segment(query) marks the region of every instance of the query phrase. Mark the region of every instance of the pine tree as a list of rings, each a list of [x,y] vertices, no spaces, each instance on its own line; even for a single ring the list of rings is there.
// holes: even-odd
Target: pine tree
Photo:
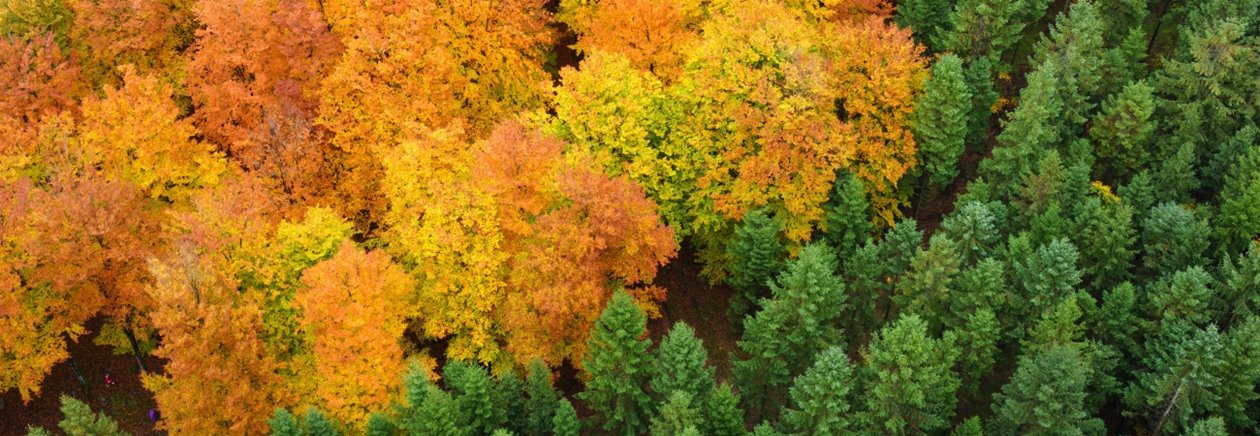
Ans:
[[[1068,347],[1054,347],[1030,356],[1021,358],[1013,376],[994,398],[994,426],[998,434],[1104,434],[1102,420],[1090,417],[1085,407],[1086,390],[1091,368],[1075,349]]]
[[[825,215],[825,235],[841,258],[846,257],[869,239],[873,229],[870,219],[869,205],[862,181],[849,172],[837,177],[828,204],[824,205]]]
[[[406,404],[396,407],[396,413],[399,417],[399,426],[407,435],[419,435],[462,436],[468,434],[468,418],[452,396],[429,381],[424,369],[414,365],[404,376],[403,381]]]
[[[826,244],[813,243],[804,247],[798,258],[789,263],[785,271],[771,286],[772,298],[763,301],[762,310],[745,320],[745,333],[737,345],[749,358],[735,362],[735,373],[745,400],[760,412],[765,410],[765,400],[786,388],[792,378],[804,371],[813,361],[816,354],[844,338],[835,321],[845,306],[844,285],[834,274],[837,259]]]
[[[647,429],[651,413],[651,404],[645,389],[650,377],[650,356],[647,350],[651,341],[642,338],[646,336],[646,316],[629,295],[619,291],[612,299],[598,320],[587,343],[588,351],[582,365],[587,377],[586,390],[579,394],[579,398],[587,404],[602,424],[602,429],[611,434],[637,435]]]
[[[783,420],[787,427],[798,434],[813,435],[823,435],[840,434],[852,431],[849,410],[849,391],[854,382],[853,366],[843,348],[832,347],[820,353],[812,367],[795,379],[790,390],[790,395],[792,406],[784,411]]]
[[[1071,241],[1079,248],[1080,261],[1084,282],[1089,289],[1097,291],[1110,288],[1130,279],[1136,252],[1133,247],[1137,239],[1137,232],[1133,225],[1133,210],[1128,204],[1092,197],[1085,200],[1079,208],[1080,212],[1072,223]]]
[[[739,396],[732,391],[730,386],[725,383],[715,388],[705,407],[704,421],[701,429],[703,434],[714,436],[743,436],[746,432],[744,425],[744,412],[739,406]]]
[[[527,414],[524,434],[528,436],[540,436],[550,434],[553,425],[553,421],[559,401],[559,396],[552,385],[551,373],[549,368],[539,359],[533,359],[528,366],[528,375],[525,382],[525,410]]]
[[[314,436],[337,436],[341,434],[336,428],[335,424],[323,413],[316,408],[313,407],[308,409],[304,419],[303,427],[305,435]]]
[[[1260,147],[1251,145],[1230,168],[1220,195],[1222,201],[1219,212],[1216,217],[1216,229],[1225,252],[1232,254],[1243,252],[1250,245],[1254,245],[1254,241],[1260,240]]]
[[[911,125],[927,180],[934,185],[943,186],[950,184],[958,173],[958,160],[963,151],[968,130],[968,118],[971,107],[972,95],[964,76],[962,59],[952,54],[946,54],[938,59],[932,68],[932,73],[924,86],[924,91],[915,102],[915,110],[911,118]]]
[[[1219,372],[1222,363],[1223,338],[1214,325],[1201,330],[1182,324],[1174,324],[1162,328],[1158,336],[1147,340],[1143,361],[1144,370],[1135,375],[1135,381],[1128,386],[1124,398],[1128,413],[1145,418],[1151,433],[1157,434],[1167,431],[1171,433],[1188,426],[1196,413],[1214,406],[1219,398],[1215,392],[1222,382]]]
[[[995,225],[995,218],[990,208],[984,204],[976,201],[958,202],[955,211],[945,217],[941,222],[940,231],[943,235],[956,243],[962,265],[967,266],[975,265],[979,261],[989,256],[1001,239],[1001,235]]]
[[[1008,256],[1011,267],[1013,281],[1017,286],[1014,305],[1018,317],[1031,316],[1035,319],[1050,311],[1061,301],[1075,291],[1075,287],[1080,283],[1080,273],[1076,266],[1078,253],[1071,243],[1063,239],[1056,239],[1030,253],[1022,253],[1014,248],[1009,248]],[[1016,237],[1011,245],[1018,245]]]
[[[1142,220],[1141,240],[1143,251],[1143,265],[1148,275],[1153,277],[1166,272],[1179,270],[1189,266],[1202,265],[1206,262],[1205,253],[1210,242],[1206,236],[1211,233],[1205,222],[1196,218],[1192,212],[1176,204],[1170,203],[1163,203],[1151,209]]]
[[[735,233],[728,246],[727,252],[730,259],[728,283],[738,291],[731,299],[730,313],[733,319],[739,319],[755,306],[755,302],[766,294],[767,284],[779,270],[786,250],[779,236],[783,226],[779,221],[769,217],[763,209],[756,209],[745,214],[743,222],[736,228]]]
[[[693,401],[700,405],[707,400],[714,387],[714,369],[706,366],[707,353],[701,340],[695,337],[694,329],[682,322],[676,322],[667,335],[662,339],[655,353],[651,385],[652,390],[657,402],[662,402],[671,397],[674,392],[680,391],[688,393]]]
[[[274,413],[272,418],[268,422],[272,436],[301,436],[302,432],[296,419],[286,408],[277,408]]]
[[[486,368],[474,363],[462,361],[449,361],[443,369],[443,378],[453,395],[456,407],[468,416],[469,429],[478,434],[486,434],[504,425],[507,419],[506,413],[497,400],[499,393]]]
[[[863,419],[870,432],[912,433],[927,432],[947,429],[957,401],[955,394],[961,383],[952,370],[959,352],[951,338],[933,339],[927,336],[927,324],[917,316],[909,315],[900,318],[882,329],[871,342],[866,358],[871,376]]]
[[[60,409],[64,418],[57,424],[68,436],[120,436],[128,434],[120,429],[115,421],[102,413],[93,413],[88,405],[70,396],[62,395],[60,399],[61,405]]]
[[[939,333],[945,325],[957,323],[951,319],[950,306],[951,289],[960,269],[961,258],[956,243],[942,235],[934,235],[930,240],[928,249],[919,251],[912,260],[910,268],[898,283],[897,292],[893,298],[899,311],[916,315],[928,322],[930,333]]]
[[[659,413],[653,418],[650,428],[650,434],[657,435],[680,435],[689,428],[696,428],[701,422],[701,413],[695,406],[692,395],[685,391],[675,391],[661,404]]]
[[[581,424],[571,403],[566,398],[560,398],[552,423],[552,434],[556,436],[577,436],[580,434]]]

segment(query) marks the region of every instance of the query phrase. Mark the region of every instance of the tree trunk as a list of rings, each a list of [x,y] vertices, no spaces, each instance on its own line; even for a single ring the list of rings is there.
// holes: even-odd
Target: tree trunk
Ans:
[[[130,344],[134,356],[141,373],[147,372],[147,369],[143,361],[142,355],[138,348],[138,344],[133,331],[130,327],[122,329]]]

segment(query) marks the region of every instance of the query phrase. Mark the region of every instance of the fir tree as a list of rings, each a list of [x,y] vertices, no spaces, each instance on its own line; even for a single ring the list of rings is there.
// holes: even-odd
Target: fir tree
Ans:
[[[838,347],[832,347],[820,353],[812,367],[794,380],[790,393],[792,407],[784,410],[783,421],[795,434],[814,435],[840,434],[852,431],[851,427],[848,395],[854,380],[853,367],[843,349]]]
[[[894,296],[894,302],[900,311],[918,315],[929,324],[929,332],[939,333],[946,324],[954,324],[950,318],[950,304],[951,288],[960,269],[961,257],[954,242],[942,235],[934,235],[930,241],[928,249],[919,251],[911,262],[910,268],[898,283],[897,292]]]
[[[126,435],[127,433],[121,430],[115,421],[102,413],[93,413],[88,405],[70,396],[62,395],[60,399],[61,405],[60,409],[63,415],[62,420],[58,423],[58,427],[69,436],[103,436]]]
[[[661,404],[659,413],[652,420],[649,434],[658,435],[680,435],[689,428],[695,428],[700,424],[701,416],[699,410],[695,407],[692,395],[685,391],[675,391]]]
[[[927,336],[927,324],[917,316],[909,315],[900,318],[882,329],[871,342],[866,358],[871,377],[866,395],[866,410],[863,414],[864,422],[872,433],[921,433],[947,429],[957,401],[955,394],[961,383],[952,370],[959,351],[951,339],[933,339]]]
[[[727,250],[730,259],[728,283],[738,291],[731,299],[730,313],[733,319],[740,319],[752,308],[757,300],[766,294],[767,284],[781,267],[785,249],[779,235],[782,230],[782,225],[779,221],[769,217],[763,209],[756,209],[746,213],[742,222],[736,229]]]
[[[536,358],[530,362],[524,388],[526,397],[525,399],[526,423],[524,434],[528,436],[540,436],[550,434],[553,424],[553,420],[559,400],[559,396],[552,385],[551,372],[542,360]]]
[[[706,366],[707,354],[702,342],[696,337],[693,329],[685,323],[676,322],[671,330],[661,341],[655,353],[651,385],[652,390],[658,402],[662,402],[679,390],[688,393],[693,402],[701,404],[707,400],[714,387],[714,370]]]
[[[396,434],[398,430],[397,426],[385,415],[379,412],[375,412],[370,415],[366,425],[366,434],[369,436],[392,436]]]
[[[862,182],[854,175],[848,172],[837,176],[829,202],[824,206],[825,214],[825,234],[840,257],[846,257],[869,239],[873,229],[870,219],[869,205]]]
[[[702,434],[714,436],[743,436],[746,432],[744,425],[744,412],[739,406],[740,397],[732,391],[730,386],[725,383],[715,388],[706,405],[702,430]]]
[[[464,361],[449,361],[443,369],[443,378],[454,396],[456,407],[467,414],[469,429],[478,434],[487,434],[504,425],[507,420],[506,412],[498,400],[499,393],[493,380],[486,369],[480,365]]]
[[[1176,204],[1170,203],[1163,203],[1151,209],[1142,221],[1141,239],[1143,250],[1143,265],[1149,276],[1156,276],[1165,272],[1178,270],[1191,266],[1204,264],[1206,260],[1205,255],[1209,242],[1207,236],[1210,232],[1205,222],[1196,218],[1192,212]]]
[[[898,5],[895,19],[898,25],[912,30],[915,41],[933,52],[941,51],[945,36],[949,30],[953,2],[948,0],[907,0]]]
[[[974,201],[958,202],[955,211],[947,216],[942,220],[940,230],[943,235],[956,243],[962,265],[970,266],[989,256],[1001,239],[1001,235],[994,224],[995,218],[989,207],[982,203]]]
[[[558,436],[577,436],[580,434],[581,424],[572,405],[567,399],[561,398],[558,403],[552,423],[553,435]]]
[[[304,434],[310,436],[338,436],[340,433],[336,428],[335,424],[325,415],[317,409],[312,407],[308,409],[304,419],[303,427],[305,431]]]
[[[994,398],[994,418],[993,425],[997,434],[1104,434],[1104,429],[1101,420],[1090,417],[1085,407],[1086,389],[1090,376],[1091,368],[1075,349],[1068,347],[1054,347],[1030,356],[1021,358],[1014,374],[1010,380]]]
[[[1114,201],[1092,197],[1085,200],[1080,208],[1080,212],[1072,224],[1071,240],[1079,250],[1083,278],[1089,289],[1096,290],[1108,289],[1130,279],[1136,252],[1133,247],[1137,239],[1137,232],[1133,225],[1133,210],[1129,205]]]
[[[993,81],[994,76],[993,64],[988,57],[982,57],[967,60],[964,76],[971,96],[971,102],[968,117],[966,143],[971,150],[983,151],[987,149],[985,145],[988,139],[990,125],[995,106],[1000,95],[995,88]]]
[[[302,432],[296,419],[286,408],[277,408],[273,414],[272,418],[268,422],[272,436],[301,436]]]
[[[1203,327],[1212,320],[1211,307],[1216,298],[1213,288],[1214,278],[1201,267],[1193,266],[1183,270],[1177,271],[1153,284],[1147,294],[1149,305],[1148,313],[1162,324],[1183,322]]]
[[[1254,245],[1254,241],[1260,240],[1260,148],[1253,145],[1239,157],[1237,161],[1230,169],[1220,196],[1222,200],[1219,212],[1216,217],[1216,229],[1225,252],[1232,254],[1244,252],[1249,245]]]
[[[642,338],[646,336],[646,316],[629,295],[619,291],[615,294],[598,320],[587,343],[588,349],[583,365],[587,378],[586,390],[579,394],[579,398],[587,404],[602,424],[602,429],[611,434],[635,435],[647,430],[652,408],[645,389],[651,376],[650,364],[651,360],[647,350],[651,341]]]
[[[1184,436],[1226,436],[1229,434],[1226,430],[1224,420],[1219,417],[1212,417],[1204,419],[1198,421],[1184,433]]]
[[[1154,88],[1142,80],[1128,85],[1118,94],[1108,97],[1103,104],[1101,110],[1094,116],[1089,134],[1096,144],[1095,151],[1102,171],[1106,174],[1125,179],[1147,165],[1151,158],[1151,142],[1157,125],[1153,115],[1155,107]]]
[[[911,118],[911,126],[920,155],[926,178],[930,183],[940,186],[945,186],[951,183],[958,173],[958,160],[963,151],[967,134],[968,122],[972,95],[964,76],[962,59],[954,55],[946,54],[937,60],[933,66],[931,75],[924,85],[925,92],[916,100],[914,113]]]

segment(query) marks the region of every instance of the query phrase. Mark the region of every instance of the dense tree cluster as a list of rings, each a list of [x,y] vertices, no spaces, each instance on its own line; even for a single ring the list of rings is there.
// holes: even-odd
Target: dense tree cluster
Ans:
[[[0,0],[0,267],[0,388],[31,402],[96,319],[116,337],[106,342],[134,358],[163,416],[158,427],[175,434],[382,435],[1171,434],[1219,435],[1254,432],[1260,415],[1260,12],[1259,0],[721,0],[399,0]],[[732,289],[732,300],[695,299],[728,315],[735,340],[718,352],[700,338],[711,326],[682,323],[648,334],[671,291],[655,282],[659,271],[682,252],[700,259],[705,281]],[[121,434],[117,423],[64,395],[59,429],[68,434]],[[575,369],[581,390],[556,388],[557,368]],[[145,368],[146,353],[163,360],[161,369]]]

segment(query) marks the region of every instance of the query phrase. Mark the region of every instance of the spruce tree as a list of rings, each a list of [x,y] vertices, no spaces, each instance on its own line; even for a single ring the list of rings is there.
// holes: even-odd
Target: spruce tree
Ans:
[[[1013,238],[1008,253],[1013,282],[1018,286],[1013,303],[1018,317],[1038,317],[1051,310],[1063,299],[1074,292],[1081,279],[1080,273],[1076,266],[1078,253],[1071,243],[1062,239],[1054,240],[1030,253],[1024,248],[1017,248],[1021,243],[1018,238]]]
[[[1026,76],[1027,84],[1020,92],[1018,105],[1009,114],[997,139],[998,144],[993,148],[991,157],[980,162],[980,173],[985,179],[1003,182],[992,187],[999,197],[1007,197],[1017,189],[1049,150],[1055,149],[1063,138],[1062,109],[1064,104],[1059,93],[1058,64],[1046,63],[1035,69]]]
[[[701,429],[703,434],[713,436],[742,436],[746,433],[744,425],[744,414],[739,405],[739,396],[733,392],[730,386],[725,383],[715,388],[705,407],[704,420]]]
[[[404,392],[406,403],[395,408],[395,413],[399,418],[398,426],[408,435],[462,436],[468,434],[468,418],[452,396],[430,382],[423,369],[417,366],[412,366],[403,378]]]
[[[487,370],[479,364],[463,361],[449,361],[443,369],[443,378],[454,397],[456,406],[468,417],[468,426],[476,434],[487,434],[504,425],[507,420],[506,412],[498,400],[499,392]]]
[[[873,230],[870,218],[869,204],[862,181],[855,175],[846,172],[837,176],[829,202],[824,206],[825,214],[825,235],[841,258],[846,257],[869,239]]]
[[[581,424],[571,403],[566,398],[561,398],[558,403],[554,417],[552,421],[552,434],[556,436],[579,436],[581,429]]]
[[[940,231],[943,235],[956,243],[962,265],[970,266],[990,255],[999,243],[1001,236],[995,225],[995,218],[990,208],[984,204],[976,201],[958,202],[955,211],[945,217],[941,222]]]
[[[308,409],[304,419],[303,427],[304,427],[304,434],[308,436],[338,436],[340,433],[336,428],[335,424],[325,415],[317,409],[312,407]]]
[[[1017,0],[959,0],[950,16],[951,30],[944,34],[942,47],[948,51],[953,52],[971,59],[986,58],[995,65],[1002,60],[1005,54],[1017,44],[1023,30],[1027,23],[1020,19],[1021,6],[1024,2]]]
[[[845,304],[844,285],[834,274],[837,260],[828,245],[815,243],[803,247],[798,258],[789,263],[785,271],[771,286],[772,298],[764,301],[762,310],[745,320],[745,333],[737,345],[749,358],[735,362],[735,373],[745,400],[757,411],[764,413],[767,399],[776,398],[792,379],[811,365],[816,354],[829,346],[836,344],[844,338],[835,323]]]
[[[728,282],[737,292],[732,296],[729,313],[733,319],[740,319],[754,307],[757,300],[765,295],[767,289],[767,283],[781,268],[786,249],[779,235],[782,230],[781,222],[772,218],[762,209],[756,209],[746,213],[743,220],[736,229],[727,249],[727,253],[731,261],[729,265]]]
[[[1091,417],[1085,407],[1086,390],[1091,370],[1086,360],[1081,357],[1076,349],[1069,347],[1054,347],[1039,352],[1034,355],[1021,358],[1013,376],[994,398],[994,419],[992,423],[996,434],[1028,434],[1037,435],[1060,434],[1105,434],[1101,420]]]
[[[1226,436],[1229,434],[1226,429],[1225,424],[1223,419],[1219,417],[1213,417],[1204,419],[1198,421],[1184,433],[1184,436]]]
[[[957,426],[950,432],[951,436],[984,436],[982,421],[977,417],[973,416],[965,420]]]
[[[832,347],[820,353],[812,367],[795,379],[790,390],[791,407],[785,410],[782,418],[786,427],[796,434],[811,435],[824,435],[841,434],[853,431],[848,397],[850,389],[854,382],[853,367],[842,347]]]
[[[895,20],[900,27],[912,29],[914,40],[933,52],[941,51],[945,36],[949,30],[953,2],[948,0],[907,0],[898,4]]]
[[[994,66],[987,56],[967,60],[964,75],[971,97],[967,128],[968,131],[965,142],[970,149],[980,151],[987,150],[986,144],[994,106],[1000,96],[994,85]]]
[[[707,400],[714,387],[714,370],[707,366],[707,353],[701,340],[696,338],[693,328],[682,322],[676,322],[667,335],[663,338],[654,354],[651,388],[657,402],[663,402],[677,391],[682,391],[690,394],[693,401],[700,404]]]
[[[1260,339],[1260,319],[1252,316],[1233,326],[1225,335],[1222,353],[1222,365],[1218,371],[1222,379],[1220,386],[1216,393],[1218,400],[1215,409],[1235,432],[1245,432],[1256,428],[1255,420],[1249,411],[1260,396],[1256,388],[1260,383]]]
[[[553,424],[553,420],[559,401],[559,396],[552,385],[551,371],[541,359],[536,358],[528,365],[528,375],[525,382],[525,404],[526,420],[524,434],[528,436],[541,436],[550,434]]]
[[[1056,87],[1063,112],[1059,117],[1067,122],[1065,133],[1075,135],[1083,132],[1078,129],[1086,122],[1101,89],[1102,79],[1098,73],[1100,67],[1104,65],[1103,32],[1103,23],[1096,5],[1090,0],[1073,2],[1066,12],[1058,16],[1049,32],[1034,49],[1034,54],[1031,61],[1035,69],[1050,63],[1055,63]]]
[[[918,315],[928,323],[930,332],[939,333],[945,325],[954,324],[949,311],[951,291],[954,281],[960,270],[961,257],[958,251],[957,244],[943,235],[934,235],[930,241],[928,249],[919,251],[912,260],[910,268],[898,283],[897,292],[893,298],[899,311]]]
[[[651,358],[647,351],[651,341],[642,338],[646,336],[646,316],[629,295],[619,291],[613,297],[596,323],[587,344],[588,350],[582,364],[587,377],[586,390],[577,395],[595,414],[603,430],[611,434],[635,435],[647,430],[652,409],[649,397],[645,389],[651,376]]]
[[[1149,304],[1148,314],[1161,324],[1174,323],[1187,323],[1201,327],[1206,326],[1213,318],[1212,304],[1217,299],[1213,287],[1215,279],[1201,267],[1193,266],[1168,275],[1152,285],[1146,294]]]
[[[680,435],[689,428],[696,428],[701,422],[701,415],[694,403],[693,396],[685,391],[675,391],[661,404],[659,413],[652,420],[649,434],[658,435]]]
[[[1153,117],[1155,107],[1154,88],[1142,80],[1127,85],[1120,93],[1107,98],[1091,123],[1090,135],[1095,143],[1095,150],[1102,173],[1116,177],[1126,179],[1147,165],[1151,158],[1151,143],[1156,126],[1156,121]]]
[[[369,436],[394,436],[398,431],[397,426],[385,415],[379,412],[375,412],[370,415],[366,425],[366,434]]]
[[[950,338],[934,339],[927,336],[927,323],[915,315],[907,315],[884,327],[871,342],[866,358],[871,375],[866,396],[866,409],[862,415],[863,421],[871,433],[916,433],[937,431],[947,429],[957,401],[955,394],[961,383],[952,370],[960,352]]]
[[[291,412],[284,408],[277,408],[268,422],[272,436],[301,436],[302,432],[296,419]]]
[[[920,161],[927,180],[934,185],[945,186],[951,183],[958,173],[958,161],[965,146],[972,95],[964,76],[962,59],[952,54],[946,54],[937,60],[932,67],[931,75],[924,85],[924,91],[915,102],[915,109],[911,117],[911,126],[920,155]]]
[[[127,433],[121,430],[115,421],[102,413],[93,413],[87,404],[70,396],[62,395],[60,399],[61,403],[60,409],[63,415],[62,420],[58,423],[58,427],[69,436],[103,436],[126,435]]]
[[[1219,212],[1215,218],[1218,237],[1225,252],[1231,254],[1241,253],[1260,238],[1260,148],[1253,145],[1241,155],[1230,169],[1220,196],[1222,200]]]
[[[1148,277],[1156,277],[1167,272],[1179,270],[1189,266],[1202,265],[1206,262],[1205,254],[1209,243],[1207,236],[1211,233],[1205,222],[1195,217],[1192,212],[1174,203],[1163,203],[1153,208],[1147,213],[1142,221],[1141,241],[1143,250],[1143,263]]]
[[[978,393],[982,378],[992,370],[998,357],[998,344],[1002,334],[1001,324],[992,310],[986,308],[977,310],[964,318],[962,323],[954,332],[958,346],[961,351],[958,366],[960,378],[968,393],[974,395]]]
[[[1129,385],[1124,397],[1128,413],[1137,417],[1144,417],[1147,426],[1153,434],[1174,433],[1190,424],[1196,414],[1208,408],[1213,408],[1219,398],[1216,391],[1222,382],[1219,371],[1223,363],[1223,338],[1214,325],[1203,329],[1196,329],[1184,323],[1178,323],[1163,327],[1157,336],[1147,340],[1143,361],[1143,370],[1135,375],[1135,381]]]
[[[1108,289],[1132,278],[1133,261],[1136,254],[1134,247],[1137,240],[1137,233],[1133,223],[1133,210],[1129,205],[1113,200],[1092,197],[1085,200],[1079,208],[1080,212],[1072,224],[1071,240],[1079,250],[1081,268],[1084,282],[1089,289],[1097,291]]]

